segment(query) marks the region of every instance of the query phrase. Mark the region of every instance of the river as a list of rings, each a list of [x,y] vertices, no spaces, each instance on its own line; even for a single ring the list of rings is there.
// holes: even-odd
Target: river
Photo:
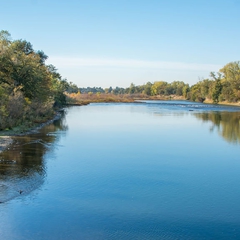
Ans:
[[[38,133],[25,136],[14,137],[14,144],[0,154],[0,239],[14,240],[33,239],[150,239],[240,239],[240,108],[183,101],[145,101],[134,103],[101,103],[67,108],[61,119],[43,128]]]

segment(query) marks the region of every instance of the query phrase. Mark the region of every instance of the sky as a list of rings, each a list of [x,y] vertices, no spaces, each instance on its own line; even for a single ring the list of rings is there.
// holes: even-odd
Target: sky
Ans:
[[[211,71],[216,72],[229,62],[240,60],[240,0],[67,0],[0,0],[1,13],[0,18],[0,29],[9,31],[13,40],[22,39],[31,42],[35,50],[42,50],[49,56],[47,63],[55,65],[62,77],[82,87],[117,87],[128,87],[132,82],[136,85],[141,85],[148,82],[163,81],[171,82],[176,81],[183,81],[192,85],[203,79],[208,78]]]

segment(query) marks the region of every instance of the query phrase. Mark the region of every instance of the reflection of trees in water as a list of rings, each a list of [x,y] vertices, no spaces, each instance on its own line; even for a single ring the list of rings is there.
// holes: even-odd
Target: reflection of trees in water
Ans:
[[[154,112],[154,115],[158,116],[162,116],[163,117],[169,115],[173,115],[177,117],[183,117],[189,114],[187,111],[187,113],[185,112],[177,112],[169,114],[169,113]]]
[[[44,159],[44,155],[48,152],[54,150],[59,139],[66,131],[68,127],[65,122],[65,118],[63,115],[61,119],[56,121],[52,124],[46,126],[42,129],[36,134],[32,134],[24,136],[18,136],[14,137],[14,143],[11,148],[5,151],[0,154],[0,202],[4,202],[17,196],[21,193],[24,194],[33,190],[40,186],[44,181],[46,175]]]
[[[210,130],[212,131],[215,129],[217,129],[219,133],[226,141],[237,144],[240,143],[240,112],[207,112],[203,113],[199,113],[194,115],[199,119],[204,120],[202,121],[207,122],[209,121],[213,123],[213,124]]]
[[[200,119],[204,122],[209,122],[213,123],[210,129],[210,131],[214,131],[216,129],[223,138],[227,141],[231,143],[240,144],[240,112],[218,112],[214,111],[216,112],[211,112],[191,113],[199,119]],[[175,111],[174,116],[179,116],[177,117],[188,115],[189,113],[190,112],[186,112],[182,111],[183,112],[176,112]],[[166,116],[166,113],[159,111],[160,112],[155,112],[154,115],[161,116]]]

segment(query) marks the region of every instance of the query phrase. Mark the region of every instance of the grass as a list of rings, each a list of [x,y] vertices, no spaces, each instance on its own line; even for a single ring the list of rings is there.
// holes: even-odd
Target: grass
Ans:
[[[112,102],[113,103],[119,102],[120,103],[128,103],[135,102],[135,100],[183,100],[185,99],[181,96],[174,96],[176,95],[168,96],[159,96],[161,95],[155,96],[149,96],[145,94],[121,94],[117,95],[109,93],[105,93],[89,94],[71,93],[73,94],[66,94],[67,98],[67,104],[70,105],[85,105],[91,103],[99,103],[103,102],[108,103]]]

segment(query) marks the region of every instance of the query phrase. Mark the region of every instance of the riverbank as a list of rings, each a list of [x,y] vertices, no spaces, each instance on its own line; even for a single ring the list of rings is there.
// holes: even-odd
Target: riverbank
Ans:
[[[13,141],[12,137],[15,136],[22,136],[30,134],[36,133],[42,128],[47,125],[51,124],[52,122],[57,120],[61,118],[62,114],[62,112],[64,112],[63,108],[62,110],[59,110],[52,118],[47,121],[40,124],[34,125],[32,127],[22,130],[22,129],[18,127],[11,130],[0,131],[0,153],[6,149],[10,145],[14,142]]]
[[[12,136],[21,136],[36,133],[42,128],[47,125],[52,123],[54,121],[59,119],[62,115],[63,109],[57,112],[54,116],[54,117],[47,121],[37,125],[35,125],[29,128],[24,128],[24,131],[21,127],[17,127],[12,130],[10,130],[0,131],[0,153],[13,143]],[[172,96],[168,98],[160,96],[139,97],[135,96],[135,98],[128,99],[124,98],[120,99],[113,99],[115,98],[109,99],[109,98],[106,100],[102,99],[99,101],[88,99],[89,100],[83,99],[86,101],[68,103],[67,106],[80,106],[87,105],[91,103],[101,102],[112,103],[120,102],[123,103],[132,103],[138,100],[187,100],[182,97],[183,96]],[[240,103],[219,102],[218,104],[221,105],[237,106],[240,107]],[[205,100],[204,103],[207,104],[214,104],[209,100]]]
[[[234,102],[220,101],[222,102],[218,102],[217,104],[222,105],[237,106],[239,106],[240,108],[240,102],[232,103]],[[210,104],[214,104],[212,100],[207,99],[202,103]]]

